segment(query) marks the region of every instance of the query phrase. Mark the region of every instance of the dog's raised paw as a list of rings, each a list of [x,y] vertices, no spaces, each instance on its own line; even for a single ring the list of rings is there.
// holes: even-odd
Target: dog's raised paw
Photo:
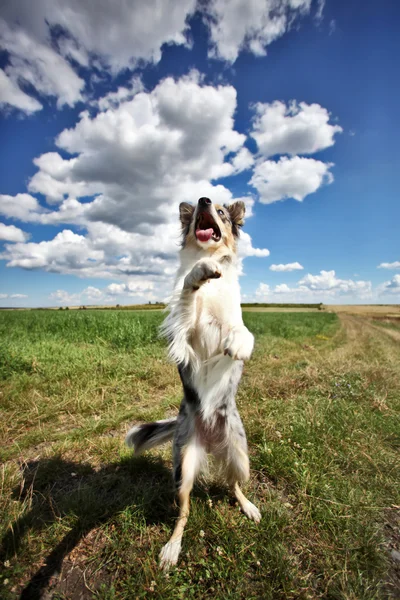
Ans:
[[[242,327],[233,328],[223,342],[224,350],[224,354],[229,356],[234,360],[249,360],[253,351],[254,341],[254,337],[245,326],[240,326]]]
[[[241,504],[241,509],[246,516],[250,519],[258,523],[261,521],[261,514],[259,510],[254,504],[247,500],[242,506]]]
[[[179,556],[181,549],[181,540],[177,540],[175,541],[170,541],[166,544],[164,546],[160,552],[159,557],[160,561],[159,564],[160,568],[166,572],[173,566],[177,564]]]
[[[206,281],[209,279],[217,279],[221,277],[221,272],[220,267],[216,261],[207,260],[209,261],[202,261],[199,265],[199,277],[200,281]]]
[[[218,262],[211,259],[207,259],[198,262],[195,266],[185,278],[184,283],[184,288],[189,289],[198,290],[200,286],[204,284],[211,279],[219,279],[222,275],[220,266]]]

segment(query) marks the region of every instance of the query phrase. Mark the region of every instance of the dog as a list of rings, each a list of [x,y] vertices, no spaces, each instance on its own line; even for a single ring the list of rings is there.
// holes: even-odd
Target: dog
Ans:
[[[180,204],[180,216],[183,238],[180,261],[168,314],[162,326],[162,331],[169,341],[169,356],[177,364],[184,391],[178,417],[134,426],[127,434],[126,442],[137,454],[173,439],[173,476],[179,499],[180,512],[172,536],[160,553],[160,566],[165,570],[176,564],[181,550],[182,538],[189,513],[189,498],[196,476],[206,469],[208,453],[214,456],[219,472],[232,490],[244,514],[257,523],[261,520],[261,513],[243,494],[239,484],[249,479],[249,461],[245,431],[235,403],[235,396],[242,375],[243,361],[250,359],[255,339],[242,321],[238,275],[237,239],[244,221],[245,205],[240,200],[228,206],[214,205],[209,198],[201,197],[196,206],[184,202]]]

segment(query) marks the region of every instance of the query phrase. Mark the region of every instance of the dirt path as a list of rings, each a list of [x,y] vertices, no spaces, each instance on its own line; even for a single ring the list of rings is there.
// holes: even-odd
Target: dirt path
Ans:
[[[392,329],[377,326],[372,324],[368,318],[360,316],[354,316],[342,313],[343,314],[338,314],[339,318],[344,326],[350,339],[353,339],[363,333],[375,331],[388,336],[397,341],[400,342],[400,332]]]
[[[338,315],[346,333],[348,343],[344,347],[349,358],[353,350],[360,344],[367,346],[371,341],[371,337],[383,346],[388,353],[393,357],[393,345],[389,340],[394,340],[400,343],[400,332],[373,325],[368,317],[360,316],[355,316],[342,313]],[[386,512],[385,519],[384,531],[387,560],[389,564],[388,576],[385,582],[385,592],[387,599],[400,600],[400,509],[393,506],[393,509]],[[338,351],[343,353],[343,347]],[[343,354],[341,358],[346,358]]]

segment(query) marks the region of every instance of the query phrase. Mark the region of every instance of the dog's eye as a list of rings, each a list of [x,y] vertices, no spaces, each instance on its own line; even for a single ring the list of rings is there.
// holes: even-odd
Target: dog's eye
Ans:
[[[224,211],[220,209],[218,209],[217,212],[220,216],[224,216]]]

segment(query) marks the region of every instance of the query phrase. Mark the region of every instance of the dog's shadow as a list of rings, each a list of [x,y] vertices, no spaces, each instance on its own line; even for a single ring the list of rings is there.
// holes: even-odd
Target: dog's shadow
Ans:
[[[135,505],[139,507],[147,524],[163,523],[171,520],[174,514],[173,500],[174,496],[170,470],[166,468],[162,460],[147,456],[136,458],[129,458],[97,469],[92,466],[65,460],[59,457],[37,460],[25,464],[23,468],[23,478],[21,486],[13,491],[13,498],[23,503],[30,503],[29,511],[12,524],[2,541],[0,555],[2,562],[17,555],[24,537],[30,532],[38,534],[53,522],[62,518],[72,519],[74,525],[43,561],[43,565],[32,577],[21,593],[21,599],[38,600],[48,586],[52,577],[60,573],[64,558],[77,546],[82,538],[95,528],[109,521],[126,508]]]

